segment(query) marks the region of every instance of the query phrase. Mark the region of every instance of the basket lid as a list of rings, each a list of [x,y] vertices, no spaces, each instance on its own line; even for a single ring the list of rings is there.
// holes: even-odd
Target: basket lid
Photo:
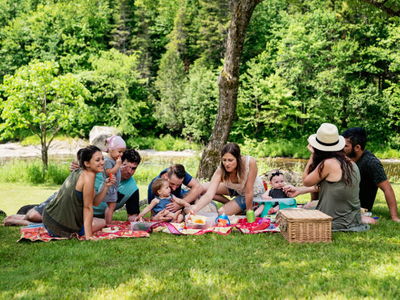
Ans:
[[[281,215],[290,220],[293,219],[305,221],[307,220],[320,221],[325,220],[323,221],[332,220],[332,217],[318,210],[295,209],[284,209],[279,211]]]

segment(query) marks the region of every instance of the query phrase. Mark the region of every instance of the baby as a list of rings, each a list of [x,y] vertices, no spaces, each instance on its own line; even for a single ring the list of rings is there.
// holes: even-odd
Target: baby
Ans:
[[[154,212],[154,216],[165,209],[166,209],[166,205],[170,203],[175,202],[182,206],[186,207],[190,207],[190,204],[178,198],[171,194],[171,189],[168,180],[160,178],[153,181],[152,190],[155,196],[155,197],[147,207],[139,214],[139,218],[141,218],[145,215],[152,210]],[[177,223],[181,223],[184,218],[182,214],[180,214],[182,210],[180,210],[174,213],[170,212],[165,216],[171,218],[171,222]]]
[[[118,199],[118,187],[120,183],[121,179],[121,174],[120,167],[122,162],[121,158],[126,148],[126,144],[124,140],[119,136],[112,136],[106,140],[106,150],[108,153],[105,158],[105,162],[103,176],[103,182],[99,190],[102,190],[104,184],[107,179],[115,176],[115,181],[114,185],[109,188],[106,195],[102,201],[107,203],[107,207],[105,211],[105,216],[106,224],[110,225],[113,217],[113,213]]]
[[[284,193],[283,188],[285,184],[284,181],[284,173],[277,169],[271,171],[268,177],[270,185],[272,186],[272,188],[264,193],[261,198],[264,199],[268,200],[276,198],[288,198],[288,196]],[[272,206],[268,211],[268,215],[273,214],[275,214],[279,209],[279,203],[275,202],[276,203],[272,203],[273,208]],[[263,202],[255,211],[255,216],[259,216],[263,212],[265,205]],[[268,202],[267,205],[269,204]]]

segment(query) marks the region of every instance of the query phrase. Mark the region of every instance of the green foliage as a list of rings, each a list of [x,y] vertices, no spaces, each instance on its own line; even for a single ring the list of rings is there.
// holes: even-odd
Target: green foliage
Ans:
[[[39,137],[35,135],[31,135],[25,138],[20,142],[21,146],[36,145],[40,145],[41,143],[39,142],[41,142]]]
[[[257,141],[256,139],[246,139],[243,144],[240,145],[241,151],[247,155],[250,155],[256,157],[282,157],[303,158],[307,158],[311,155],[305,144],[306,139],[277,140],[271,140],[265,139],[261,141]]]
[[[185,72],[183,63],[180,59],[176,44],[171,44],[166,53],[163,57],[162,57],[155,86],[159,92],[160,100],[155,103],[155,117],[159,123],[160,128],[163,125],[172,131],[179,132],[183,126],[182,113],[181,98],[183,93],[185,80]]]
[[[0,167],[0,182],[19,183],[28,184],[26,183],[35,184],[51,183],[59,185],[63,183],[70,173],[69,169],[69,165],[66,163],[60,164],[59,162],[55,162],[51,161],[49,164],[49,168],[45,173],[43,170],[42,163],[38,160],[10,160],[5,164]]]
[[[0,76],[11,74],[20,67],[28,64],[32,59],[47,60],[53,60],[59,62],[62,69],[68,72],[74,70],[88,68],[87,61],[91,54],[106,48],[108,40],[107,36],[111,28],[110,24],[112,11],[108,0],[94,1],[79,0],[74,2],[68,1],[45,1],[45,4],[38,4],[34,11],[27,9],[16,15],[14,19],[10,20],[8,25],[0,28]]]
[[[90,105],[90,117],[77,121],[67,121],[73,125],[59,130],[70,135],[86,136],[93,125],[109,125],[117,127],[128,137],[171,135],[202,143],[207,141],[213,128],[218,102],[217,76],[222,65],[230,16],[227,1],[191,0],[123,0],[111,1],[0,0],[0,83],[34,61],[58,63],[58,76],[78,76],[93,96],[85,98],[85,103]],[[358,0],[328,1],[266,0],[257,6],[247,30],[242,59],[236,119],[232,127],[231,139],[240,142],[249,139],[296,140],[313,133],[322,122],[334,122],[341,130],[354,126],[366,127],[370,140],[383,144],[387,141],[389,147],[400,150],[400,129],[399,125],[400,23],[399,18],[390,18],[384,12]],[[13,126],[13,134],[17,139],[29,135],[24,126]],[[153,148],[150,142],[138,140],[135,144]],[[2,87],[0,91],[2,100],[8,99]],[[2,115],[0,123],[8,123],[8,117]],[[12,136],[10,131],[7,137],[3,134],[2,141]],[[395,5],[392,0],[385,5]]]
[[[40,138],[42,146],[47,145],[46,138],[52,139],[60,129],[68,130],[72,130],[74,126],[78,126],[85,123],[90,117],[87,111],[87,107],[84,99],[89,97],[89,91],[81,84],[77,78],[70,74],[62,76],[58,76],[58,63],[50,62],[41,63],[37,61],[34,61],[25,67],[21,67],[13,76],[5,76],[4,81],[3,89],[6,100],[1,103],[3,122],[0,127],[3,136],[12,136],[16,129],[29,128],[32,132]]]
[[[218,75],[214,72],[200,65],[200,63],[195,63],[194,67],[191,68],[188,77],[188,83],[186,84],[185,91],[181,101],[182,105],[182,113],[184,124],[183,135],[192,139],[197,142],[206,142],[211,134],[213,129],[218,108],[219,98],[219,92],[217,82]]]
[[[93,95],[92,104],[96,117],[94,124],[99,124],[111,125],[118,124],[122,132],[127,135],[137,135],[141,133],[147,133],[147,129],[154,123],[153,119],[150,115],[150,109],[146,101],[147,92],[145,86],[146,80],[141,79],[139,74],[136,70],[138,63],[136,54],[126,55],[121,53],[114,49],[109,51],[101,51],[99,55],[90,59],[92,65],[93,71],[81,73],[82,78],[86,80],[90,87]]]

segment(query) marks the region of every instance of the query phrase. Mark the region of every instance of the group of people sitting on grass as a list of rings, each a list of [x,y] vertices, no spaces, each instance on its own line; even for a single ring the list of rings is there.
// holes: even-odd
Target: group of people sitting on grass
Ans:
[[[139,191],[133,176],[141,160],[139,153],[134,150],[126,150],[125,142],[117,135],[106,140],[107,156],[103,157],[102,151],[94,145],[79,150],[77,155],[78,161],[70,164],[71,173],[57,192],[44,202],[32,208],[25,214],[9,216],[2,222],[6,225],[26,225],[32,222],[43,222],[46,229],[52,237],[70,237],[76,234],[83,235],[89,240],[95,239],[93,232],[110,224],[115,210],[125,206],[129,221],[137,221],[150,211],[152,221],[164,222],[168,221],[181,222],[183,218],[182,213],[193,214],[200,212],[217,212],[221,214],[232,215],[254,209],[254,198],[269,199],[275,198],[294,197],[306,193],[312,193],[312,199],[318,199],[307,204],[306,208],[316,204],[315,208],[332,217],[332,231],[365,231],[370,227],[362,222],[361,208],[372,210],[378,187],[383,191],[392,219],[399,223],[395,196],[381,163],[371,152],[365,150],[366,134],[362,128],[351,128],[339,135],[337,127],[333,124],[323,123],[317,132],[308,138],[308,149],[311,155],[303,173],[303,187],[285,185],[283,173],[279,170],[274,170],[269,173],[269,182],[272,188],[266,191],[262,180],[258,175],[256,159],[248,156],[242,156],[239,146],[235,143],[230,143],[224,146],[221,152],[221,162],[209,183],[202,184],[185,171],[184,165],[175,164],[161,172],[148,186],[148,205],[141,213],[139,205]],[[268,211],[269,215],[275,213],[280,209],[275,203]],[[257,217],[265,208],[263,204],[254,211]],[[222,206],[218,210],[213,200],[221,202]],[[183,189],[182,185],[186,186],[188,191]]]

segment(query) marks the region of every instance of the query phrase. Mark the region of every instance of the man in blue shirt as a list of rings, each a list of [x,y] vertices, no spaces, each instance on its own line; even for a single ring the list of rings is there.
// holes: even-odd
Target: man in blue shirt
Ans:
[[[171,193],[178,198],[182,198],[185,202],[191,203],[198,198],[203,191],[203,187],[198,181],[185,171],[184,165],[179,164],[174,164],[168,168],[163,170],[157,177],[152,180],[148,187],[148,195],[147,199],[149,204],[155,197],[152,191],[152,185],[154,180],[158,178],[163,178],[168,180],[171,189]],[[183,207],[176,203],[171,203],[167,205],[167,210],[174,212],[182,208]],[[190,188],[189,192],[185,193],[182,188],[182,184]]]

